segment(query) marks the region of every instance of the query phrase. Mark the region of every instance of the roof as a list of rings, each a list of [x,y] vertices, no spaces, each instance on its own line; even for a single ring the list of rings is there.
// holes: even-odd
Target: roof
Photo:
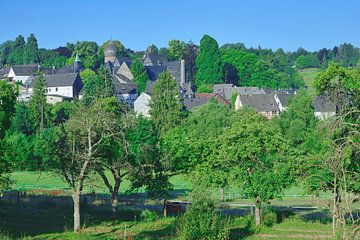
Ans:
[[[0,69],[0,77],[2,77],[8,74],[10,70],[10,67],[5,67],[7,68]]]
[[[145,66],[145,68],[147,72],[149,79],[149,80],[154,81],[156,81],[160,74],[168,69],[167,68],[166,66]]]
[[[77,73],[67,73],[63,74],[56,74],[46,75],[44,76],[46,80],[47,84],[47,87],[56,87],[69,86],[73,86],[76,80],[79,76],[79,74]],[[31,88],[34,87],[35,84],[38,77],[30,77],[25,83],[25,85]]]
[[[107,56],[116,56],[117,52],[117,49],[113,41],[110,41],[104,49],[104,55]]]
[[[230,100],[231,98],[232,93],[235,92],[242,95],[255,94],[265,94],[265,91],[262,89],[258,87],[238,87],[232,84],[215,84],[213,87],[213,93],[219,94],[227,100]]]
[[[160,66],[164,64],[168,61],[166,57],[167,56],[161,55],[163,54],[153,53],[147,53],[145,56],[144,60],[148,57],[154,66]]]
[[[207,103],[210,99],[214,98],[218,101],[216,102],[227,105],[230,105],[230,103],[221,96],[219,94],[209,93],[195,93],[195,97],[193,98],[184,98],[183,103],[185,107],[185,108],[189,110]]]
[[[133,83],[122,83],[113,79],[113,83],[115,90],[116,94],[136,94],[137,92],[137,84]]]
[[[273,94],[263,94],[245,95],[241,95],[240,93],[239,97],[240,95],[241,104],[244,106],[250,107],[255,109],[260,112],[279,111],[279,108],[276,102]]]
[[[317,96],[313,99],[313,103],[314,111],[317,112],[336,112],[336,105],[329,97],[323,96]]]
[[[295,93],[294,92],[282,91],[277,91],[276,94],[279,99],[279,102],[280,100],[282,106],[286,108],[287,107],[289,103],[289,99],[290,99],[295,96]]]
[[[40,65],[36,64],[28,64],[26,65],[20,65],[11,67],[13,70],[15,74],[15,75],[20,76],[31,76],[33,73],[38,71],[40,67]]]

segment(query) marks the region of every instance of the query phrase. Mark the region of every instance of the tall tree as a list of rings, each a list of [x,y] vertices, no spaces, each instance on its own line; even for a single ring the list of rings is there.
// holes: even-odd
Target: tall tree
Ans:
[[[47,85],[46,80],[43,74],[39,74],[35,81],[36,81],[31,99],[29,103],[30,114],[30,118],[34,126],[34,129],[38,132],[43,130],[45,126],[46,122],[46,118],[47,106],[46,99]]]
[[[24,58],[23,62],[26,64],[29,63],[31,64],[40,62],[39,61],[38,46],[37,40],[34,34],[30,34],[25,45],[23,58]]]
[[[222,67],[220,54],[218,44],[215,39],[214,39],[208,35],[204,35],[200,42],[200,50],[196,60],[197,72],[195,80],[196,86],[199,87],[202,85],[211,85],[217,83],[221,83],[223,80]]]
[[[181,122],[183,117],[181,99],[179,91],[179,87],[174,79],[169,72],[164,72],[160,74],[160,75],[153,89],[150,104],[150,113],[151,117],[154,122],[156,127],[161,135],[165,133],[169,129],[175,126]]]
[[[98,57],[98,46],[96,42],[86,41],[76,42],[75,48],[72,54],[72,60],[74,60],[77,53],[81,57],[84,67],[93,69],[97,68],[99,64]]]
[[[51,170],[58,172],[67,183],[71,189],[74,206],[74,232],[80,232],[80,197],[84,185],[84,181],[96,166],[96,154],[100,151],[101,143],[105,141],[111,137],[119,134],[119,126],[115,116],[111,112],[105,111],[102,104],[93,104],[90,106],[79,105],[69,119],[69,120],[62,124],[57,128],[58,135],[55,139],[54,147],[55,145],[54,158],[52,162]]]
[[[199,51],[199,47],[193,43],[191,42],[190,42],[186,45],[186,49],[183,56],[185,63],[186,77],[187,81],[192,83],[192,85],[195,85],[195,78],[197,70],[196,67],[196,59]]]
[[[0,81],[0,191],[8,187],[11,182],[9,176],[10,171],[10,167],[9,162],[5,161],[4,154],[5,149],[4,142],[5,133],[8,128],[10,128],[11,123],[11,119],[15,111],[16,95],[15,91],[12,85],[7,84],[5,81]]]
[[[145,68],[141,62],[140,61],[136,59],[132,64],[131,67],[131,71],[133,75],[133,81],[137,83],[138,91],[138,95],[139,95],[146,90],[146,86],[149,79]]]

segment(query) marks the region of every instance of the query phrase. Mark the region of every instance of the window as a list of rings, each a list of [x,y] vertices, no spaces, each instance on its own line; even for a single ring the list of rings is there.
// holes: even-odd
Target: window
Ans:
[[[55,88],[55,91],[58,92],[58,88]]]
[[[48,92],[51,92],[51,88],[50,89],[49,87]]]

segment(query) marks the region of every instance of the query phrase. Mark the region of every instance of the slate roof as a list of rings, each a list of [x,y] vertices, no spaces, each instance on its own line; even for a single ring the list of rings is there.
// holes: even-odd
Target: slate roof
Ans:
[[[145,68],[147,72],[149,79],[149,80],[154,81],[156,81],[160,74],[168,69],[167,68],[166,66],[145,66]]]
[[[274,98],[274,94],[255,94],[253,95],[240,95],[240,99],[243,106],[245,106],[253,108],[260,112],[280,111],[280,110]]]
[[[151,61],[154,66],[160,66],[164,64],[168,61],[166,57],[166,56],[156,53],[147,53],[145,57],[148,57]]]
[[[183,101],[184,107],[189,110],[197,107],[207,103],[211,98],[215,98],[218,102],[219,103],[224,104],[228,106],[231,104],[221,96],[219,94],[209,93],[195,93],[195,97],[193,98],[184,98]]]
[[[213,93],[219,94],[227,100],[230,100],[231,96],[233,92],[237,92],[237,93],[242,95],[255,94],[265,94],[265,92],[263,89],[256,87],[238,87],[232,84],[215,84],[213,87]]]
[[[170,72],[173,77],[175,77],[178,82],[182,81],[181,80],[181,62],[179,61],[170,61],[163,64],[165,65],[168,72]]]
[[[45,75],[45,78],[47,83],[47,87],[56,87],[69,86],[73,86],[75,82],[79,75],[78,73],[67,73],[63,74],[57,74]],[[31,88],[35,85],[37,77],[30,77],[25,83],[25,85]]]
[[[336,103],[333,102],[329,97],[323,96],[316,96],[315,98],[314,96],[313,103],[314,111],[317,112],[336,112]]]
[[[294,92],[282,91],[278,91],[276,94],[278,97],[280,101],[282,106],[286,108],[287,106],[288,108],[289,100],[296,95],[295,94]]]
[[[118,81],[113,81],[114,89],[115,87],[116,94],[136,94],[137,92],[137,84],[133,83],[121,83]]]
[[[8,74],[10,70],[10,67],[5,67],[7,68],[0,69],[0,77],[2,77]]]
[[[33,73],[38,71],[39,69],[39,65],[37,64],[26,64],[28,65],[23,65],[13,66],[12,68],[14,72],[17,76],[31,76]]]

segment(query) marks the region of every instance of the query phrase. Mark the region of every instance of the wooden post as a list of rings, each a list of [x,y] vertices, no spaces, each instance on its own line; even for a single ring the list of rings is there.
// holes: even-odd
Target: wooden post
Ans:
[[[167,201],[165,198],[163,201],[163,213],[164,217],[167,217]]]

